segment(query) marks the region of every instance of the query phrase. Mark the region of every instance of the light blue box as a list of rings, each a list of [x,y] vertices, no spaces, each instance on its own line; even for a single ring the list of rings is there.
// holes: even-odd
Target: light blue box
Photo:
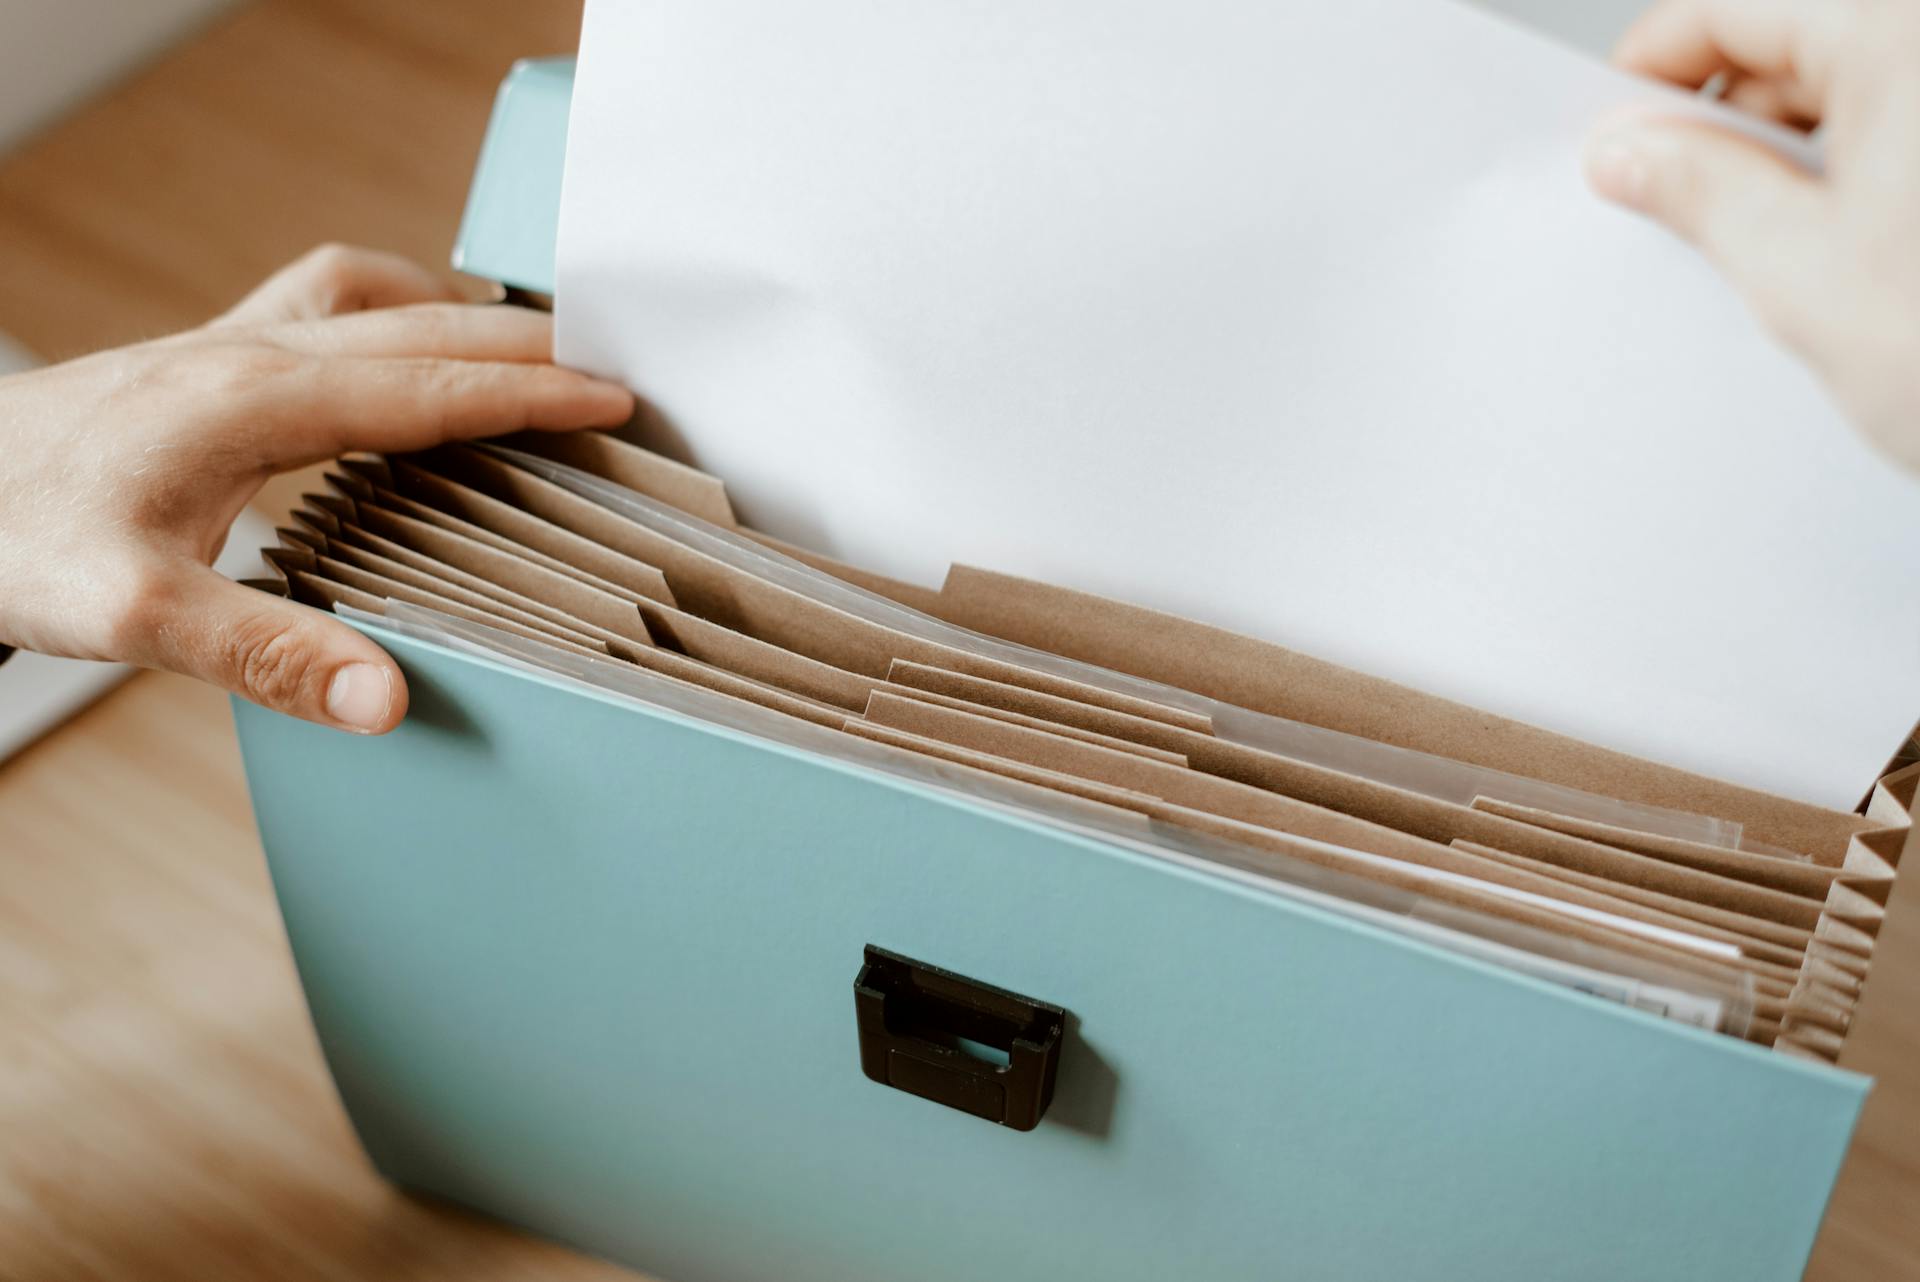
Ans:
[[[1801,1275],[1869,1081],[1540,983],[1229,878],[1195,871],[894,777],[370,627],[408,673],[413,711],[399,731],[371,742],[235,705],[258,823],[312,1015],[343,1100],[373,1161],[391,1178],[679,1282],[923,1282],[1389,1280],[1786,1282]],[[1071,1017],[1053,1105],[1035,1131],[1018,1133],[873,1083],[860,1071],[851,984],[870,943],[1066,1008]],[[522,63],[504,85],[459,244],[460,265],[531,290],[550,291],[568,67]]]
[[[499,89],[451,259],[455,269],[537,295],[553,293],[566,133],[574,64],[571,58],[524,59],[512,68]]]

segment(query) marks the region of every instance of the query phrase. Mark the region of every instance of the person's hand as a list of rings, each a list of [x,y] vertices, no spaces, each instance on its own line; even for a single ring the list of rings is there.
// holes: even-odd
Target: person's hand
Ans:
[[[1823,376],[1836,399],[1875,444],[1911,468],[1920,469],[1920,0],[1661,0],[1628,31],[1615,56],[1625,68],[1692,88],[1726,76],[1730,102],[1796,128],[1820,127],[1826,154],[1825,174],[1813,177],[1759,144],[1709,126],[1654,120],[1612,126],[1595,135],[1588,153],[1589,178],[1599,193],[1650,215],[1700,247],[1742,292],[1764,322]]]
[[[552,365],[550,319],[517,307],[459,304],[447,284],[405,260],[361,250],[325,246],[283,270],[228,313],[203,328],[0,379],[0,643],[47,654],[117,660],[184,673],[302,718],[362,733],[385,733],[401,720],[408,701],[399,668],[373,641],[324,613],[229,582],[210,568],[235,517],[268,476],[356,450],[404,451],[522,428],[559,429],[618,426],[634,409],[627,390]]]

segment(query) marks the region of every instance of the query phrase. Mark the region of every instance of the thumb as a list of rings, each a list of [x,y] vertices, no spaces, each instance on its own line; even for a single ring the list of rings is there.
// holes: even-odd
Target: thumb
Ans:
[[[1771,324],[1790,332],[1816,303],[1825,249],[1826,202],[1820,181],[1760,142],[1709,124],[1644,118],[1620,123],[1597,134],[1586,149],[1586,172],[1599,195],[1650,216],[1699,248]]]
[[[314,722],[362,734],[383,734],[398,724],[408,707],[405,681],[395,662],[370,639],[318,610],[232,582],[205,567],[194,565],[179,571],[164,588],[165,606],[138,659],[145,664],[199,678],[268,708]]]

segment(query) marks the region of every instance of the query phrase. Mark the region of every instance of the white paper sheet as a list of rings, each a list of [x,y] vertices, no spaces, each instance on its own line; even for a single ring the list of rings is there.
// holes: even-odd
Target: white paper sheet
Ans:
[[[1659,230],[1593,199],[1579,175],[1580,139],[1605,108],[1660,95],[1547,40],[1445,0],[1040,0],[1020,5],[962,0],[597,0],[589,6],[571,123],[558,261],[559,357],[645,391],[759,527],[884,572],[931,583],[959,560],[1140,602],[1253,634],[1595,742],[1795,797],[1851,807],[1920,714],[1920,487],[1873,453],[1702,262]]]

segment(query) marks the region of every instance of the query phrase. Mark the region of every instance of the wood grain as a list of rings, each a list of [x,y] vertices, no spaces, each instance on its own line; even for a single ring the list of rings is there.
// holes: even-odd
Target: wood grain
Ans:
[[[634,1275],[388,1189],[360,1157],[314,1046],[257,847],[224,698],[178,678],[147,675],[0,769],[0,1279],[514,1279],[609,1279]],[[352,240],[444,262],[497,81],[514,58],[572,48],[579,0],[267,0],[234,13],[0,164],[0,325],[46,355],[66,355],[191,325],[230,303],[270,269],[321,240]],[[1816,1280],[1920,1278],[1920,902],[1920,875],[1900,892],[1849,1060],[1880,1078],[1814,1260]],[[274,488],[271,507],[299,490],[298,479]]]

